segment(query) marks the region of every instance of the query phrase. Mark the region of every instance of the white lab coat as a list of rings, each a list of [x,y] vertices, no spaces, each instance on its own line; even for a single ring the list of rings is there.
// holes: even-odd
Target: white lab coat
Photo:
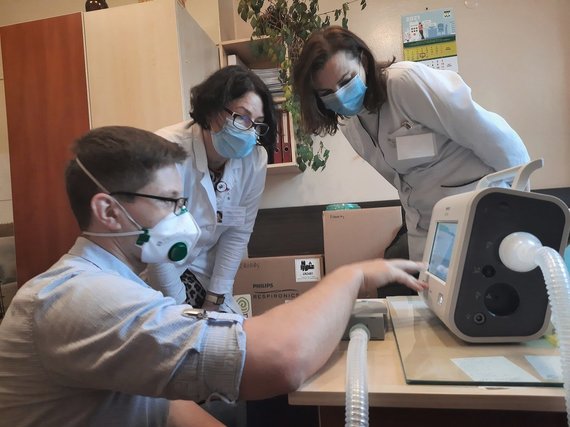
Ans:
[[[474,189],[477,180],[486,174],[528,162],[529,155],[520,137],[501,117],[482,108],[471,97],[471,90],[456,72],[435,70],[418,63],[408,62],[398,62],[388,68],[387,87],[388,98],[378,113],[371,113],[365,110],[341,123],[341,130],[357,153],[367,161],[387,180],[397,189],[405,212],[411,260],[418,260],[422,258],[433,206],[440,198]],[[431,133],[435,136],[435,154],[426,157],[399,159],[396,137]]]
[[[181,144],[190,156],[180,169],[184,185],[184,195],[189,198],[188,207],[201,229],[201,236],[198,242],[199,254],[188,267],[193,272],[204,287],[211,292],[225,295],[226,300],[221,310],[231,307],[232,311],[239,312],[239,309],[231,297],[235,275],[242,259],[246,253],[246,249],[254,224],[265,184],[267,164],[267,151],[262,147],[256,146],[251,154],[242,159],[229,159],[225,166],[221,180],[225,185],[224,192],[215,190],[210,176],[201,128],[197,123],[189,127],[191,122],[186,121],[158,130],[157,134],[173,142]],[[221,223],[217,220],[221,212]]]

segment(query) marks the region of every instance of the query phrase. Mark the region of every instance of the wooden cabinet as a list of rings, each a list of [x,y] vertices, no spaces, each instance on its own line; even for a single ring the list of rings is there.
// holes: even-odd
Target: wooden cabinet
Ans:
[[[218,51],[216,45],[181,5],[175,0],[156,0],[92,12],[84,14],[86,61],[88,72],[91,127],[114,124],[130,125],[150,130],[154,130],[189,118],[189,104],[190,88],[201,82],[210,74],[219,68]]]
[[[128,125],[153,130],[189,118],[189,89],[219,67],[218,50],[214,43],[176,0],[157,0],[147,2],[0,27],[4,77],[18,276],[19,285],[45,270],[70,248],[79,231],[68,204],[64,183],[64,168],[71,158],[70,145],[75,139],[93,127],[115,124]]]
[[[76,138],[89,129],[89,115],[81,13],[0,28],[0,38],[2,45],[7,125],[9,146],[17,270],[19,285],[23,283],[49,266],[67,251],[79,231],[68,204],[63,177],[64,169],[71,156],[69,145]]]

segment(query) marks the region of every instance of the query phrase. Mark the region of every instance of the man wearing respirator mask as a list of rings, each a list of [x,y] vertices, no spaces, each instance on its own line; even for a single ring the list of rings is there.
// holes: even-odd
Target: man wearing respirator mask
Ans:
[[[185,149],[150,132],[128,127],[111,126],[92,130],[75,143],[75,159],[70,162],[66,172],[68,197],[82,233],[68,253],[48,270],[25,283],[14,298],[0,326],[0,411],[3,423],[13,426],[197,426],[220,426],[218,422],[194,403],[214,398],[232,402],[238,399],[260,399],[292,391],[324,364],[336,346],[347,323],[355,299],[390,281],[398,281],[418,291],[425,286],[407,273],[416,271],[422,266],[409,260],[373,261],[339,268],[298,299],[245,321],[240,315],[194,308],[151,288],[138,276],[148,263],[186,264],[191,261],[200,233],[186,206],[187,200],[182,194],[182,179],[177,168],[186,158]]]

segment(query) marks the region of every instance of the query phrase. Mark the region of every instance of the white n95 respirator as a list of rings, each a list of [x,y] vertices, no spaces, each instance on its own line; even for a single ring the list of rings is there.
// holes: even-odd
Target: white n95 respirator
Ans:
[[[188,258],[200,237],[201,232],[196,222],[190,213],[185,209],[181,214],[170,213],[153,227],[149,229],[142,228],[140,232],[134,232],[132,234],[141,233],[138,238],[136,244],[141,247],[141,261],[145,263],[158,263],[171,262],[183,264]]]

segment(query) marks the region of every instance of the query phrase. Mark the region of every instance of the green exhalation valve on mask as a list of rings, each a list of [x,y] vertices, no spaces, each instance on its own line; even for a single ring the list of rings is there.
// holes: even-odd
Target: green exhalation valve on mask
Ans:
[[[136,244],[140,246],[149,241],[150,237],[149,233],[147,229],[144,229],[137,239]]]
[[[176,242],[170,249],[168,253],[168,258],[172,261],[176,262],[182,260],[187,256],[188,252],[188,248],[186,244],[182,242]]]

